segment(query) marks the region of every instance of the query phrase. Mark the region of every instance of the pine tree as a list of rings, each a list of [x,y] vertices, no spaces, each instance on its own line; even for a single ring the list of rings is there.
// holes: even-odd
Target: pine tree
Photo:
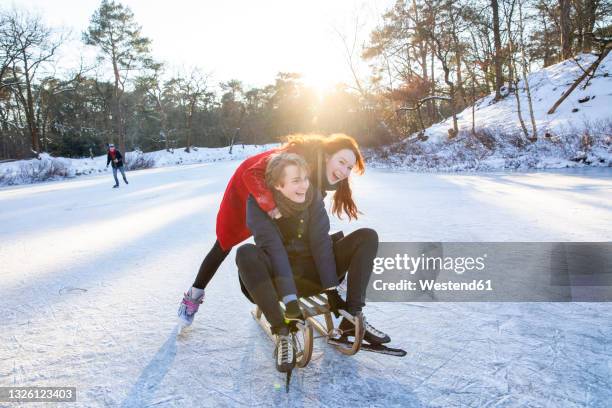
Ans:
[[[89,27],[83,35],[83,40],[86,44],[98,47],[101,52],[100,59],[109,61],[112,66],[114,82],[113,103],[113,115],[114,130],[121,148],[125,153],[125,120],[121,105],[121,101],[130,73],[148,67],[152,62],[149,55],[151,40],[141,35],[141,27],[135,22],[133,13],[129,8],[112,0],[102,0],[100,7],[96,10],[91,18]]]

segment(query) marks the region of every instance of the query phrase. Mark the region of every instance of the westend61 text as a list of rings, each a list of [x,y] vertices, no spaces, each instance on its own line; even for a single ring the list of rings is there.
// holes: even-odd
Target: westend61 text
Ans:
[[[381,280],[375,280],[373,283],[373,288],[378,291],[433,291],[431,290],[440,291],[493,291],[491,280],[474,280],[470,282],[455,282],[451,281],[443,282],[437,282],[434,280],[418,280],[417,282],[406,280],[402,280],[398,282],[384,282]]]

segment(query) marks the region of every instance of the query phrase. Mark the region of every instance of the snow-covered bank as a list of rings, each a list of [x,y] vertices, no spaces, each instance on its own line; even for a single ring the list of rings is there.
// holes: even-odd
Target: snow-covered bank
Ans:
[[[612,121],[599,124],[601,131],[589,137],[589,145],[585,146],[579,133],[571,131],[556,136],[554,140],[540,138],[534,143],[525,142],[518,134],[509,135],[492,131],[480,131],[475,137],[463,131],[456,138],[439,143],[420,143],[414,140],[401,142],[391,146],[366,151],[368,165],[379,168],[404,169],[415,171],[441,171],[445,172],[468,171],[483,171],[549,169],[597,167],[612,167]]]
[[[113,169],[105,167],[107,160],[106,155],[89,158],[76,159],[57,157],[53,157],[47,154],[42,154],[40,160],[34,159],[0,163],[0,185],[11,185],[28,184],[50,180],[58,180],[80,176],[106,173],[110,174]],[[268,145],[235,145],[230,155],[229,147],[217,148],[194,148],[188,153],[182,149],[175,149],[171,152],[164,150],[145,153],[137,151],[126,153],[127,170],[142,168],[151,168],[234,160],[240,160],[278,145],[270,144]]]
[[[498,102],[494,102],[494,93],[476,102],[474,109],[476,135],[472,135],[472,106],[457,115],[460,135],[448,141],[448,132],[452,127],[452,117],[433,125],[424,131],[427,140],[421,141],[414,135],[397,144],[379,149],[368,154],[377,167],[399,168],[430,171],[434,170],[451,171],[578,167],[586,165],[612,167],[612,52],[601,62],[593,79],[583,81],[557,109],[553,114],[547,114],[549,109],[595,59],[596,55],[582,54],[576,57],[534,72],[528,76],[539,140],[534,144],[527,141],[521,130],[515,94],[510,94]],[[527,97],[524,84],[521,80],[518,85],[522,115],[526,126],[532,137]]]

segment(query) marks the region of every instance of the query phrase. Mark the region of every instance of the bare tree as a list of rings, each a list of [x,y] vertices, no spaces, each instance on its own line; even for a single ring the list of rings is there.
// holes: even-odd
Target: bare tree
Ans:
[[[518,85],[518,79],[511,73],[516,71],[516,62],[514,56],[514,40],[512,34],[511,20],[512,18],[512,12],[506,13],[506,29],[508,32],[508,67],[510,70],[510,75],[508,75],[508,80],[510,81],[511,87],[510,92],[514,92],[514,96],[516,100],[516,110],[521,128],[527,140],[529,137],[529,133],[523,119],[523,112],[521,106],[521,91]],[[512,3],[512,8],[514,8],[514,0]]]
[[[8,15],[4,33],[8,36],[7,41],[13,45],[14,54],[11,59],[11,64],[10,68],[12,76],[10,83],[4,82],[3,85],[8,86],[23,109],[26,124],[31,146],[32,153],[38,158],[40,153],[40,130],[36,115],[35,83],[38,76],[45,65],[52,61],[58,48],[63,41],[62,37],[55,37],[55,33],[49,28],[43,24],[40,17],[15,11]]]
[[[520,54],[522,79],[527,97],[530,118],[532,130],[532,135],[527,139],[533,142],[537,140],[537,129],[531,94],[531,90],[527,74],[528,74],[529,66],[527,59],[525,50],[526,46],[524,36],[523,0],[518,0],[519,22],[518,20]]]
[[[160,141],[164,143],[164,147],[166,151],[171,152],[171,146],[170,131],[168,128],[168,99],[171,99],[171,95],[168,95],[170,91],[169,87],[164,84],[163,76],[165,72],[163,64],[159,63],[151,64],[151,70],[149,74],[137,78],[135,82],[136,84],[136,89],[140,91],[148,101],[153,105],[159,119],[160,137]]]
[[[501,89],[504,83],[502,71],[502,51],[500,30],[499,7],[498,0],[491,0],[491,5],[493,13],[493,25],[494,47],[495,51],[494,56],[495,87],[495,100],[497,101],[501,99]]]
[[[440,63],[444,74],[444,83],[448,86],[449,102],[453,120],[453,128],[449,132],[449,138],[457,136],[458,132],[456,92],[457,89],[455,83],[451,80],[452,48],[452,25],[450,24],[451,14],[455,14],[459,12],[453,5],[452,1],[445,1],[444,3],[437,5],[432,4],[431,7],[439,7],[441,11],[438,24],[429,27],[426,31],[432,46],[432,51]]]
[[[516,4],[516,0],[512,0],[507,10],[505,10],[505,16],[506,28],[508,39],[508,65],[509,73],[508,77],[509,85],[509,92],[514,93],[516,102],[518,119],[525,138],[529,138],[529,134],[524,121],[522,113],[520,90],[518,86],[518,80],[514,73],[516,70],[515,49],[514,36],[512,30],[512,17],[514,12],[514,8]]]
[[[355,13],[354,20],[354,26],[351,34],[345,34],[339,28],[334,27],[335,32],[341,40],[347,65],[351,72],[354,84],[351,87],[358,92],[361,98],[363,108],[367,117],[366,124],[366,136],[369,140],[372,136],[372,124],[374,117],[372,98],[372,90],[367,86],[367,82],[360,78],[358,62],[360,61],[359,57],[367,54],[364,49],[363,45],[359,42],[359,38],[362,27],[359,20],[359,16]],[[394,87],[394,77],[392,63],[384,48],[380,48],[379,53],[383,60],[387,72],[388,86],[391,91]],[[409,63],[403,66],[409,66]]]
[[[19,46],[18,41],[14,34],[14,21],[15,16],[8,13],[1,12],[0,17],[0,92],[6,87],[10,87],[10,83],[5,83],[5,77],[10,74],[11,69],[15,60],[19,54]]]
[[[196,112],[211,94],[207,89],[208,75],[203,74],[198,68],[194,68],[186,75],[179,75],[166,83],[167,91],[173,100],[178,106],[184,117],[186,136],[186,145],[185,152],[190,153],[193,142],[193,122]]]

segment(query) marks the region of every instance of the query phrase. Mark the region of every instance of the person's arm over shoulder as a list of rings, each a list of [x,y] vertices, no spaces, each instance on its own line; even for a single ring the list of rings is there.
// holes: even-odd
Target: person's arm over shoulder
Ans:
[[[247,213],[246,217],[247,225],[253,235],[256,245],[264,251],[269,257],[273,268],[276,272],[278,276],[291,276],[292,272],[288,256],[280,235],[280,233],[274,222],[268,216],[258,205],[253,196],[249,195],[247,202]]]
[[[269,156],[269,155],[261,158],[251,166],[244,171],[242,175],[242,179],[250,195],[252,195],[259,206],[266,214],[275,208],[276,208],[276,204],[274,200],[272,192],[268,188],[265,182],[265,173]]]
[[[325,209],[324,202],[320,192],[316,191],[312,203],[309,208],[309,220],[308,229],[310,250],[313,257],[324,289],[334,287],[338,285],[338,279],[336,271],[336,266],[332,240],[329,234],[330,226],[329,217]]]

